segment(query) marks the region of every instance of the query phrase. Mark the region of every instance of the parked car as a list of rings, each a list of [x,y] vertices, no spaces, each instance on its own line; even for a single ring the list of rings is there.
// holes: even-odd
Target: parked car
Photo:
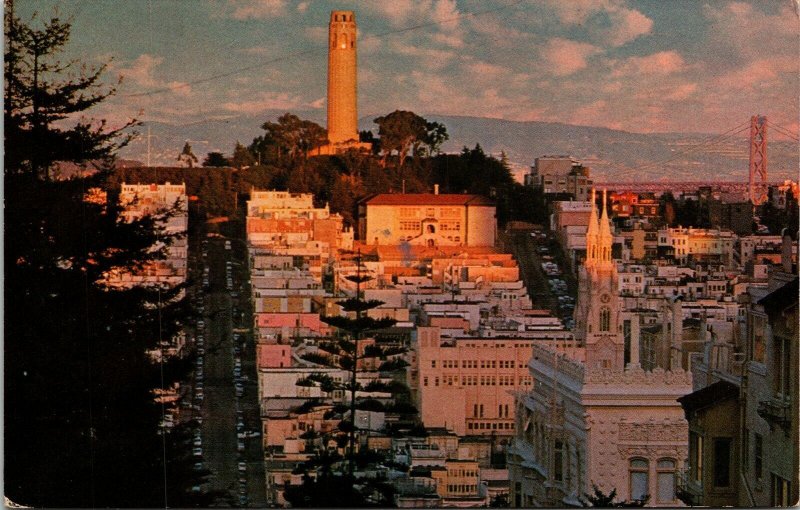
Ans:
[[[196,448],[193,448],[192,452],[194,456],[202,456],[202,448],[198,447],[194,447]]]

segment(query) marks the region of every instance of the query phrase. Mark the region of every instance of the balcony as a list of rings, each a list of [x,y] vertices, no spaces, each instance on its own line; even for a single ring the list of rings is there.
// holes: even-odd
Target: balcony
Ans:
[[[703,494],[702,487],[692,480],[690,470],[688,467],[678,471],[677,476],[676,496],[681,501],[688,506],[703,506]]]
[[[773,427],[777,425],[788,431],[791,421],[791,412],[789,400],[780,396],[776,396],[771,399],[759,402],[757,413]]]

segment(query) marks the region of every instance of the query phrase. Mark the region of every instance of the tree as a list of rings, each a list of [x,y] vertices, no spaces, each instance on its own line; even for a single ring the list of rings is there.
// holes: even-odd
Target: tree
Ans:
[[[190,144],[187,140],[180,154],[178,155],[177,160],[188,167],[192,169],[197,162],[198,164],[198,158],[194,154]]]
[[[431,155],[438,154],[443,143],[449,139],[449,135],[447,132],[445,125],[437,122],[432,121],[430,122],[426,122],[426,130],[427,132],[424,141],[428,148],[428,154]]]
[[[265,131],[264,135],[255,139],[250,149],[266,157],[273,156],[277,164],[288,163],[296,163],[299,159],[306,160],[310,151],[327,143],[327,131],[316,123],[306,120],[302,120],[295,115],[287,113],[278,118],[277,123],[267,121],[261,126]]]
[[[594,483],[592,484],[593,494],[584,494],[585,498],[580,498],[583,507],[606,508],[643,507],[649,499],[649,496],[646,496],[640,500],[626,501],[615,501],[616,497],[616,489],[612,489],[610,493],[606,494]]]
[[[376,456],[356,451],[356,435],[359,430],[355,420],[357,411],[377,411],[390,410],[377,400],[358,395],[358,391],[384,391],[397,395],[398,402],[394,405],[399,413],[416,413],[416,409],[407,402],[410,398],[410,390],[400,383],[388,384],[372,383],[364,389],[357,380],[364,359],[374,357],[386,357],[403,353],[405,349],[373,345],[368,348],[361,348],[360,343],[367,335],[389,327],[396,322],[392,319],[374,319],[366,315],[367,311],[382,305],[380,301],[363,299],[362,286],[372,278],[363,273],[361,255],[355,257],[356,273],[345,278],[355,284],[355,296],[338,302],[346,316],[328,316],[321,319],[338,330],[339,335],[331,341],[319,345],[320,352],[302,356],[308,361],[328,366],[334,366],[349,371],[349,381],[337,382],[322,374],[313,374],[297,383],[303,385],[311,383],[318,384],[323,391],[345,390],[350,398],[348,402],[334,405],[325,415],[329,417],[340,416],[340,421],[333,437],[341,447],[345,447],[347,472],[344,476],[333,474],[332,465],[342,459],[331,455],[323,449],[305,468],[316,468],[317,476],[315,481],[307,480],[299,491],[287,493],[287,498],[293,506],[311,506],[322,504],[326,506],[364,506],[369,500],[368,494],[376,492],[382,494],[384,507],[389,501],[388,493],[375,485],[367,483],[362,489],[352,490],[356,465],[363,465]],[[403,369],[404,365],[397,364],[387,369]]]
[[[186,313],[185,303],[177,298],[182,288],[112,288],[104,284],[111,270],[140,268],[164,256],[164,250],[152,249],[157,242],[166,248],[172,240],[158,224],[170,211],[126,223],[111,188],[107,200],[88,199],[92,190],[107,186],[113,152],[129,139],[117,130],[106,130],[104,122],[69,121],[114,92],[99,86],[102,68],[69,78],[77,63],[57,60],[69,39],[71,26],[54,17],[33,26],[37,19],[24,23],[7,8],[5,15],[6,56],[5,67],[5,125],[7,138],[4,192],[7,239],[14,239],[5,248],[5,430],[5,495],[17,504],[52,507],[125,506],[146,507],[166,505],[165,491],[175,507],[191,503],[172,489],[187,481],[169,440],[159,434],[160,407],[153,401],[152,388],[183,378],[187,363],[175,360],[156,366],[146,352],[178,332]],[[99,174],[56,182],[50,172],[59,161],[81,164],[99,158]]]
[[[428,124],[426,120],[413,112],[398,110],[386,115],[373,120],[379,127],[379,135],[381,142],[381,148],[383,152],[382,163],[384,167],[390,154],[397,153],[398,161],[398,168],[402,168],[410,150],[416,151],[426,140],[428,133]]]
[[[221,167],[230,166],[231,162],[220,152],[214,151],[216,152],[209,152],[204,160],[202,164],[203,167]],[[184,152],[186,151],[186,147],[184,147]],[[191,148],[189,148],[189,152],[191,152]]]
[[[255,159],[251,153],[247,148],[237,141],[235,146],[230,164],[240,170],[246,167],[252,166],[255,162]]]
[[[98,104],[115,92],[114,88],[101,86],[100,79],[108,64],[98,68],[80,65],[78,61],[61,61],[58,57],[70,37],[71,25],[55,17],[41,23],[42,27],[38,29],[20,21],[13,13],[13,3],[4,18],[6,38],[5,59],[4,131],[5,139],[5,172],[29,175],[39,179],[50,180],[53,164],[58,161],[82,161],[108,158],[114,150],[126,144],[131,138],[119,136],[128,128],[137,123],[133,120],[117,129],[108,129],[105,121],[83,120],[76,122],[71,128],[59,123]]]
[[[366,311],[381,306],[382,302],[375,300],[365,300],[362,294],[361,285],[371,280],[370,276],[362,274],[362,261],[360,254],[355,258],[357,273],[346,277],[348,281],[355,283],[356,289],[355,297],[346,299],[338,302],[344,312],[355,314],[355,318],[343,316],[334,316],[324,317],[322,321],[345,333],[337,339],[334,347],[341,367],[350,371],[350,380],[344,385],[344,389],[350,393],[349,414],[345,427],[348,437],[348,449],[349,475],[352,476],[354,471],[355,439],[357,428],[355,424],[355,418],[358,405],[356,394],[360,387],[357,378],[359,366],[358,360],[365,357],[359,350],[359,342],[367,333],[390,327],[396,322],[392,319],[374,319],[365,315]]]

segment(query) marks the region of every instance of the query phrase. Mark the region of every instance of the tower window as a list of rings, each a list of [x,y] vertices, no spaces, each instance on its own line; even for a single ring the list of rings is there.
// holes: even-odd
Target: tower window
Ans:
[[[600,332],[606,332],[610,331],[610,312],[609,308],[603,307],[600,312]]]

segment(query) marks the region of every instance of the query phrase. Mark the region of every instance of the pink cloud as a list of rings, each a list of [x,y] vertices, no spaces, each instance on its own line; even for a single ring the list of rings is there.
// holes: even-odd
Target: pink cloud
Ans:
[[[685,62],[682,56],[674,50],[670,50],[639,57],[637,56],[628,58],[612,72],[613,76],[618,77],[632,75],[670,75],[684,70],[685,66]]]
[[[555,38],[549,40],[540,50],[540,54],[551,73],[557,76],[564,76],[572,74],[588,66],[588,58],[600,52],[599,48],[591,44],[560,38]]]
[[[593,38],[615,47],[623,45],[635,39],[652,31],[653,21],[640,11],[626,7],[623,1],[615,0],[548,0],[548,4],[553,10],[561,22],[567,25],[581,25]],[[606,16],[610,25],[606,27],[589,23],[591,17],[601,13]]]

